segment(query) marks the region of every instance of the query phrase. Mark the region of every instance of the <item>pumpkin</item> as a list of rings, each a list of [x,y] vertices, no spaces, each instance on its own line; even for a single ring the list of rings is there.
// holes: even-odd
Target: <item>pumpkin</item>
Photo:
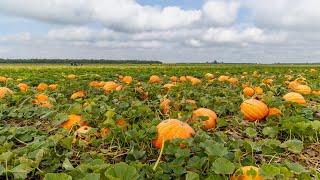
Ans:
[[[127,123],[125,119],[120,119],[116,121],[116,125],[117,125],[121,127],[126,127],[127,125]]]
[[[317,73],[317,70],[313,68],[309,70],[311,71],[310,72],[313,74]]]
[[[69,79],[76,79],[77,76],[73,74],[70,74],[66,77]]]
[[[192,121],[196,121],[199,117],[207,117],[208,119],[203,121],[203,129],[208,130],[216,127],[217,120],[217,116],[215,112],[209,109],[205,108],[200,108],[194,111],[193,110],[192,117]]]
[[[103,88],[106,93],[113,92],[111,91],[116,90],[119,85],[116,83],[112,81],[108,81],[108,83],[107,81],[103,87]]]
[[[274,108],[269,108],[268,117],[271,116],[281,116],[282,113],[280,109],[273,107]]]
[[[176,85],[172,83],[168,83],[163,86],[166,90],[169,90],[174,86]]]
[[[192,84],[193,85],[197,85],[201,83],[201,80],[197,78],[193,77],[192,76],[189,80]]]
[[[300,83],[296,81],[292,81],[288,83],[288,85],[289,89],[294,90],[295,90],[296,87],[300,85]]]
[[[182,82],[188,81],[187,80],[186,76],[182,76],[178,79]]]
[[[294,87],[294,91],[301,94],[310,94],[312,91],[310,87],[306,85],[298,85]]]
[[[254,95],[255,94],[255,90],[253,88],[249,87],[245,87],[243,90],[243,94],[246,96],[250,96],[250,97]]]
[[[316,90],[318,91],[315,90],[311,92],[313,93],[312,94],[316,95],[320,95],[320,90]]]
[[[85,125],[81,127],[76,130],[75,134],[87,134],[92,128],[89,126]]]
[[[40,106],[44,108],[49,108],[49,109],[53,107],[53,105],[49,102],[47,101],[40,104]]]
[[[67,120],[63,122],[60,126],[61,127],[65,129],[71,129],[74,125],[79,124],[81,126],[85,125],[85,123],[81,121],[81,116],[73,114],[69,115]]]
[[[265,79],[264,78],[263,83],[267,85],[272,85],[273,81],[273,79],[269,79],[271,78],[267,79]]]
[[[230,77],[229,76],[221,75],[218,79],[218,81],[222,82],[227,81],[228,81]]]
[[[0,98],[4,98],[5,96],[9,94],[13,94],[13,91],[6,87],[0,87]]]
[[[0,76],[0,82],[6,82],[7,81],[7,77]]]
[[[152,75],[151,77],[150,75],[149,82],[150,83],[160,83],[161,81],[160,77],[156,75]]]
[[[51,84],[48,86],[52,91],[56,91],[58,86],[57,84]]]
[[[84,91],[79,91],[77,92],[76,92],[71,95],[71,99],[75,100],[74,99],[82,98],[86,96],[86,92]]]
[[[43,91],[47,90],[48,86],[46,83],[40,83],[37,87],[38,92],[39,91]]]
[[[267,116],[269,110],[266,104],[261,101],[254,99],[247,99],[249,100],[245,100],[240,106],[240,109],[242,113],[243,114],[245,119],[249,121],[256,121],[261,120]]]
[[[100,131],[100,133],[101,137],[105,137],[109,135],[110,133],[110,129],[108,128],[102,128]]]
[[[237,170],[236,171],[232,177],[231,175],[231,180],[262,180],[265,179],[261,176],[260,176],[259,172],[259,168],[258,168],[254,166],[244,166]],[[251,173],[252,172],[254,173]]]
[[[179,79],[175,76],[171,76],[170,79],[171,82],[177,82],[178,80]]]
[[[261,95],[263,94],[263,89],[260,87],[255,87],[254,90],[256,94]]]
[[[206,73],[205,76],[206,79],[210,80],[214,79],[214,75],[210,73]]]
[[[228,79],[229,83],[233,84],[234,85],[238,83],[238,79],[236,78],[232,78]]]
[[[36,99],[38,103],[43,103],[49,100],[49,97],[47,95],[43,94],[40,94],[36,96]]]
[[[52,108],[53,105],[49,102],[49,97],[47,95],[43,94],[40,94],[35,97],[35,100],[32,101],[33,104],[40,105],[41,107],[48,108]]]
[[[283,96],[283,99],[288,102],[293,102],[299,104],[306,104],[306,102],[304,98],[301,94],[294,92],[290,92]]]
[[[100,82],[96,81],[91,81],[89,84],[90,88],[91,87],[97,88],[100,87]]]
[[[126,83],[127,84],[131,84],[133,80],[134,79],[130,76],[125,76],[122,78],[122,82]]]
[[[165,98],[165,99],[162,100],[160,104],[160,109],[163,114],[168,114],[170,110],[170,105],[171,101],[170,100]]]
[[[242,86],[243,89],[247,87],[250,87],[249,83],[243,83]]]
[[[29,88],[27,84],[23,83],[19,83],[18,86],[18,87],[20,90],[20,92],[24,92],[28,91],[28,87]]]
[[[157,125],[157,135],[156,139],[153,140],[153,146],[156,148],[160,149],[162,146],[163,142],[170,140],[177,139],[184,139],[191,138],[195,133],[195,132],[192,127],[191,127],[186,123],[183,122],[176,119],[168,119],[164,121],[163,121]]]

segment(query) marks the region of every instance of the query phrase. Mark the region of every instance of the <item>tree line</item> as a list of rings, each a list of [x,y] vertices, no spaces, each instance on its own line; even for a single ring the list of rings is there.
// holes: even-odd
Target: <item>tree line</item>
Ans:
[[[1,59],[0,57],[0,63],[5,64],[52,64],[69,64],[73,65],[92,64],[162,64],[162,62],[161,61],[147,60],[116,60],[96,59]]]

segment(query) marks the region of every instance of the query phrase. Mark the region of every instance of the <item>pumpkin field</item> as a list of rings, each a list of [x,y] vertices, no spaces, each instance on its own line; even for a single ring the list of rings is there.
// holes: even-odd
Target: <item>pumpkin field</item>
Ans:
[[[307,65],[204,65],[87,65],[76,67],[61,65],[0,65],[0,179],[91,180],[109,179],[114,180],[159,179],[214,180],[224,180],[301,179],[306,180],[320,179],[320,67]]]

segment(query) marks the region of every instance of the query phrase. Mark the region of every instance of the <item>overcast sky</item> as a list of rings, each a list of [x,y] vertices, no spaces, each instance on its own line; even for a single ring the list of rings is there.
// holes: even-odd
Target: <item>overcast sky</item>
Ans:
[[[0,57],[5,58],[94,58],[117,59],[147,59],[160,60],[164,62],[203,62],[217,60],[227,62],[257,62],[262,63],[285,62],[320,62],[320,0],[2,0],[1,0],[0,1]]]

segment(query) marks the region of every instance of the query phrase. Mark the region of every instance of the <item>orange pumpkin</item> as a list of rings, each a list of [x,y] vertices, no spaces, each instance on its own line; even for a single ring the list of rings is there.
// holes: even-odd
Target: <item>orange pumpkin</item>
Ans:
[[[73,74],[69,74],[67,77],[67,78],[73,80],[71,79],[76,79],[77,77],[77,76]]]
[[[217,116],[215,112],[209,109],[205,108],[200,108],[194,111],[193,110],[192,117],[192,121],[196,121],[199,117],[207,117],[208,119],[204,121],[203,122],[203,129],[208,130],[216,127],[217,120]]]
[[[261,180],[265,179],[261,176],[260,176],[259,172],[259,168],[258,168],[254,166],[244,166],[237,170],[231,178],[231,180]],[[250,173],[250,172],[254,172],[255,173]]]
[[[160,83],[161,81],[160,77],[156,75],[152,75],[151,77],[150,75],[149,82],[150,83]]]
[[[255,90],[253,88],[249,87],[245,87],[243,90],[243,94],[246,96],[249,96],[250,97],[254,95],[255,94]]]
[[[229,83],[233,84],[234,85],[238,83],[238,79],[236,78],[232,78],[228,79]]]
[[[49,102],[47,101],[42,103],[41,102],[40,106],[45,108],[49,108],[49,109],[53,107],[53,105]]]
[[[127,121],[124,119],[120,119],[116,121],[116,125],[123,127],[126,127],[127,125]]]
[[[266,104],[261,101],[254,99],[249,99],[247,100],[246,100],[241,104],[240,109],[243,114],[245,119],[249,121],[256,121],[261,120],[267,116],[269,111],[269,110]]]
[[[186,76],[182,76],[178,79],[182,82],[188,81],[187,80]]]
[[[175,76],[171,76],[170,79],[171,82],[177,82],[178,80],[179,79]]]
[[[254,90],[256,94],[261,95],[263,94],[263,89],[260,87],[255,87]]]
[[[13,91],[6,87],[0,87],[0,99],[5,97],[5,96],[9,94],[13,94]]]
[[[268,117],[271,116],[281,116],[282,113],[280,109],[273,107],[274,108],[269,108]]]
[[[153,140],[153,146],[160,149],[162,147],[162,143],[169,140],[178,139],[184,139],[191,138],[195,133],[195,132],[192,127],[191,127],[186,123],[183,122],[176,119],[169,119],[164,121],[163,121],[157,125],[157,136],[155,140]]]
[[[312,94],[316,95],[320,95],[320,90],[316,90],[312,91]]]
[[[40,83],[37,87],[38,92],[39,91],[43,91],[47,90],[48,86],[46,83]]]
[[[271,78],[267,79],[265,79],[264,78],[263,83],[267,85],[272,85],[273,81],[273,79],[269,79]]]
[[[100,131],[101,138],[102,137],[107,137],[110,133],[110,129],[108,128],[102,128]]]
[[[288,86],[291,90],[295,90],[296,87],[300,85],[300,83],[296,81],[292,81],[288,83]]]
[[[57,84],[50,84],[49,87],[52,91],[56,91],[58,86]]]
[[[130,76],[125,76],[122,78],[122,82],[126,83],[127,84],[131,84],[133,80],[134,79]]]
[[[294,92],[290,92],[283,96],[283,99],[288,102],[293,102],[299,104],[306,104],[306,102],[304,98],[301,94]]]
[[[166,90],[169,90],[174,86],[176,85],[172,83],[168,83],[163,86]]]
[[[29,88],[27,84],[23,83],[19,83],[18,86],[18,87],[20,90],[20,92],[24,92],[28,91],[28,87]]]
[[[227,81],[228,81],[230,77],[229,76],[221,75],[218,79],[218,81],[222,82]]]
[[[197,85],[201,83],[201,80],[197,78],[193,77],[192,76],[189,80],[192,84],[193,85]]]
[[[67,120],[63,122],[60,126],[61,127],[65,129],[71,129],[74,125],[78,124],[81,125],[85,125],[85,123],[81,121],[81,116],[73,114],[69,115]]]
[[[210,73],[206,73],[205,76],[206,79],[210,80],[214,79],[214,75]]]
[[[100,82],[96,81],[91,81],[89,84],[90,87],[95,87],[96,88],[100,87],[99,84],[100,86]]]
[[[87,134],[92,128],[89,126],[85,125],[81,127],[76,130],[75,134]]]
[[[7,81],[7,77],[1,76],[0,77],[0,82],[6,82]]]
[[[298,93],[303,94],[310,94],[312,91],[310,87],[306,85],[298,85],[296,86],[295,86],[293,90]]]
[[[170,110],[170,105],[171,101],[170,100],[165,98],[165,99],[162,100],[160,104],[160,109],[163,114],[168,114]]]
[[[40,94],[36,96],[36,98],[37,102],[42,103],[43,103],[49,100],[49,97],[47,95],[43,94]]]
[[[116,83],[112,81],[107,81],[109,82],[106,82],[104,86],[103,87],[103,88],[106,94],[107,93],[111,92],[115,90],[116,90],[119,85]]]
[[[71,95],[71,99],[75,100],[74,99],[82,98],[86,96],[86,92],[84,91],[79,91],[77,92],[76,92]]]

